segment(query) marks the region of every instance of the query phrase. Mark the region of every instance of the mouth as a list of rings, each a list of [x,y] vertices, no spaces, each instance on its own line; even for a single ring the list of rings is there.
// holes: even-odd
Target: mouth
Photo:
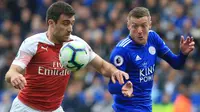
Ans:
[[[139,40],[143,40],[145,38],[143,36],[139,36],[138,38]]]
[[[67,35],[65,35],[65,37],[69,37],[71,35],[69,34]]]

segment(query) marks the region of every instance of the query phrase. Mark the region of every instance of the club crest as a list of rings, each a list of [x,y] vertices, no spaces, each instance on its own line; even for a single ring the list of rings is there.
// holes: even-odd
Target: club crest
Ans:
[[[150,51],[148,52],[152,55],[155,55],[156,51],[155,47],[151,46],[150,46],[148,50]]]

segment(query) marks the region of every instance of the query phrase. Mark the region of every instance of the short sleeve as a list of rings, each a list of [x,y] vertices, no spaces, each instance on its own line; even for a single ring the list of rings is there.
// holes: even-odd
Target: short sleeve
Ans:
[[[13,62],[12,63],[12,64],[17,65],[24,69],[28,64],[32,58],[35,54],[37,49],[37,44],[39,43],[35,42],[32,38],[28,38],[24,40],[21,45],[15,58]]]
[[[90,57],[89,62],[91,62],[96,56],[97,55],[88,44],[88,43],[79,37],[72,35],[71,39],[72,38],[74,40],[83,42],[88,48],[89,50],[90,56],[89,54]]]
[[[96,56],[96,54],[88,44],[84,41],[89,50],[90,58],[89,62],[93,60]]]

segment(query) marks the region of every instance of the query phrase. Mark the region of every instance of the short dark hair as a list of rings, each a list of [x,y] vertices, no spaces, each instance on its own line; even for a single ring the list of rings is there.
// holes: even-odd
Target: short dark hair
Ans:
[[[53,3],[48,9],[46,13],[46,21],[48,24],[48,20],[51,19],[53,19],[56,23],[59,18],[61,14],[63,14],[71,16],[75,15],[75,11],[72,7],[72,6],[67,3],[62,1],[58,1],[58,2]]]
[[[150,13],[148,9],[144,7],[136,7],[130,11],[128,15],[128,19],[131,17],[140,18],[146,16],[148,16],[149,18],[150,14]]]

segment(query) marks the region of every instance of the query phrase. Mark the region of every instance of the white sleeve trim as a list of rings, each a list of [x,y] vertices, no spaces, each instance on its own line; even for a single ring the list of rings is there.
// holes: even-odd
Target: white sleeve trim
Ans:
[[[89,62],[90,62],[98,55],[94,52],[91,52],[91,53],[90,57],[91,55]]]
[[[27,68],[26,67],[26,65],[20,61],[16,60],[15,59],[12,63],[13,65],[17,65],[21,67],[23,69]]]

